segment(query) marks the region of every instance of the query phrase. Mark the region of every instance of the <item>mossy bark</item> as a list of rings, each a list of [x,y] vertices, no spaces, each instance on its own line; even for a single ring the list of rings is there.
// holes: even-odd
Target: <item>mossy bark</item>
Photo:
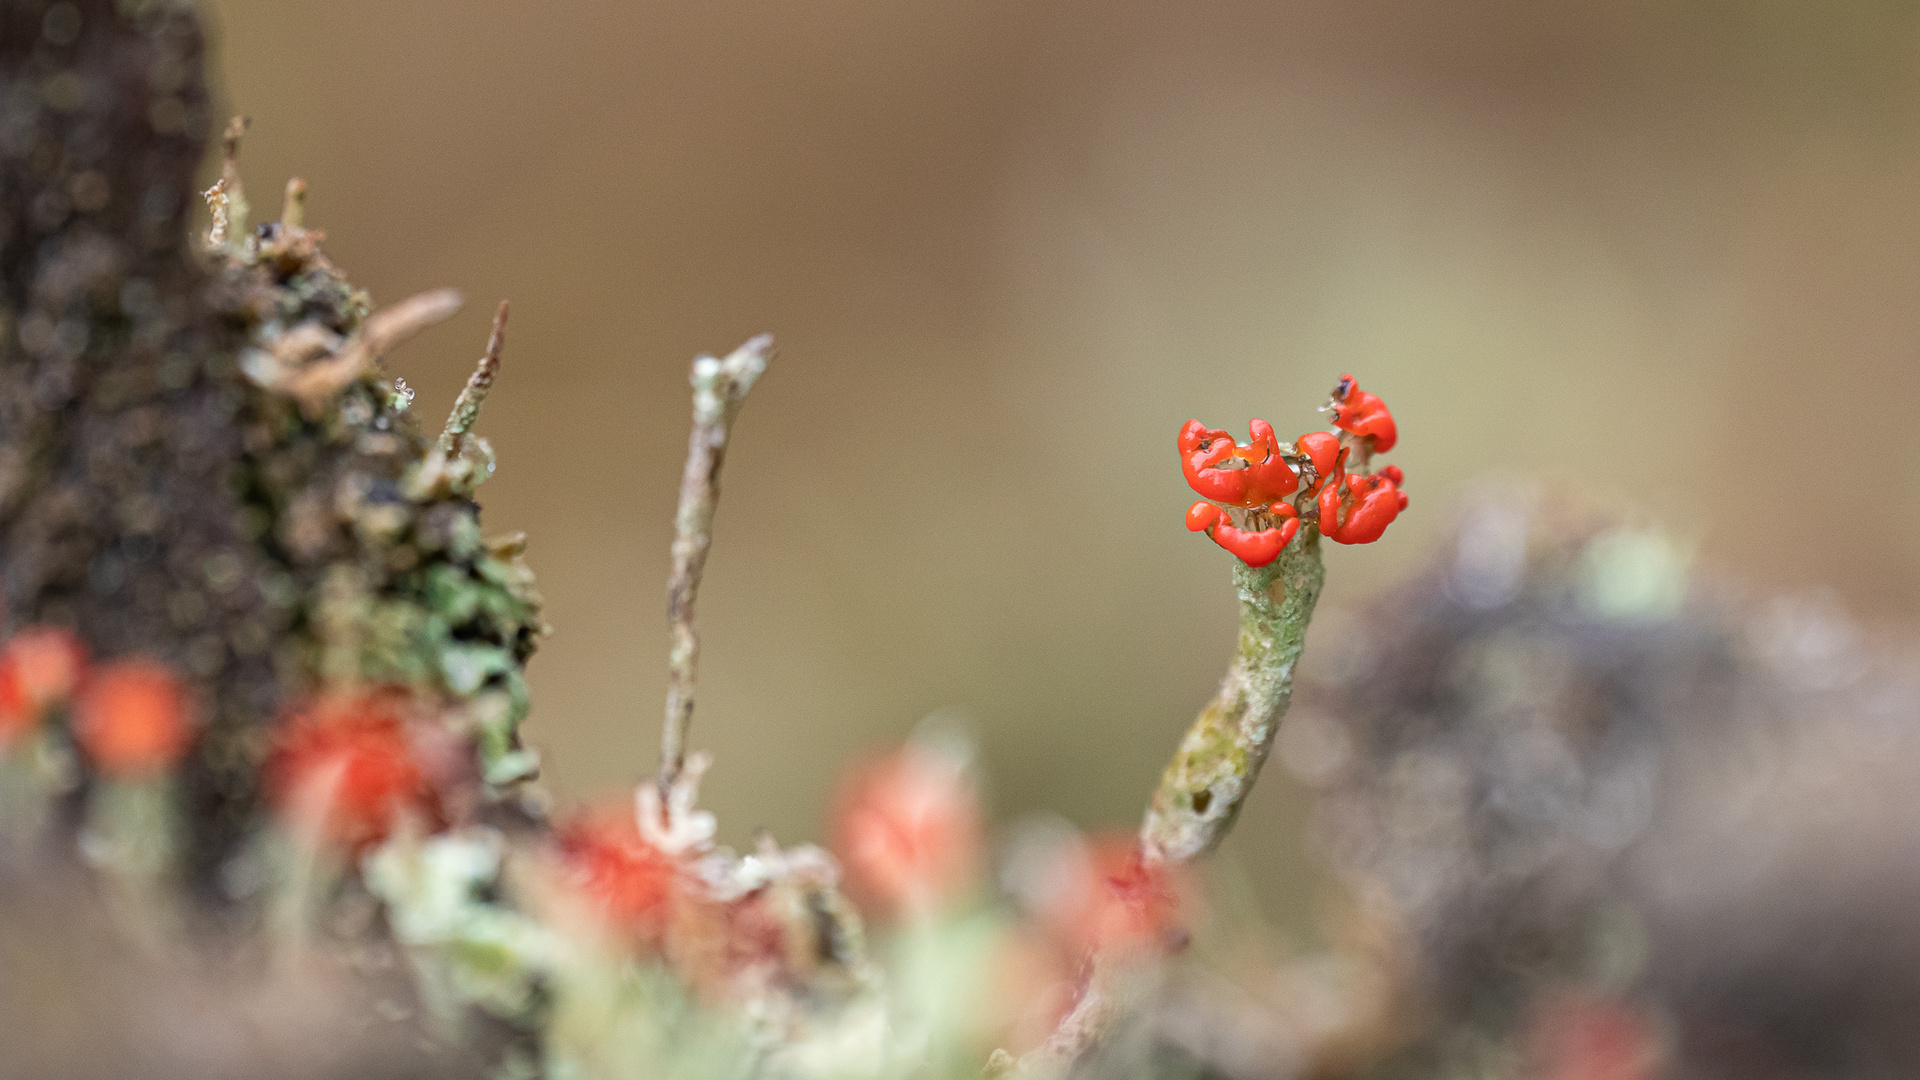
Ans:
[[[491,450],[463,430],[450,451],[435,453],[400,389],[379,370],[379,354],[433,318],[380,312],[326,260],[292,197],[284,220],[247,231],[237,169],[226,169],[228,231],[209,249],[190,239],[196,183],[212,120],[202,75],[202,36],[191,5],[177,0],[0,0],[0,471],[0,636],[31,622],[71,626],[99,656],[140,653],[166,662],[191,682],[205,728],[182,777],[179,817],[188,876],[214,898],[219,869],[253,820],[271,722],[292,698],[363,683],[400,684],[447,704],[446,717],[474,738],[477,770],[502,785],[532,771],[516,732],[527,705],[523,668],[543,627],[518,541],[485,541],[471,491],[491,470]],[[413,307],[448,312],[458,297],[432,293]]]

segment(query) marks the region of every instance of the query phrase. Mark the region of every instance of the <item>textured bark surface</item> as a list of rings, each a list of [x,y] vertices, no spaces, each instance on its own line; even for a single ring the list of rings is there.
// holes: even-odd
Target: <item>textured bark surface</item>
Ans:
[[[429,293],[379,311],[321,253],[322,233],[302,227],[303,182],[293,181],[281,219],[249,230],[231,133],[213,243],[190,239],[195,176],[211,121],[200,67],[202,39],[190,5],[167,0],[0,0],[0,144],[5,179],[0,248],[0,564],[7,632],[35,622],[72,627],[97,655],[150,655],[191,680],[205,730],[184,773],[178,814],[188,877],[211,898],[220,867],[253,819],[273,718],[298,697],[370,685],[406,688],[473,747],[475,770],[495,796],[536,770],[517,733],[528,706],[523,669],[543,628],[519,539],[485,540],[471,492],[493,471],[491,449],[470,429],[482,395],[469,394],[437,448],[410,410],[411,393],[381,370],[382,355],[460,305],[452,291]],[[488,383],[499,366],[498,333],[482,369]]]
[[[101,655],[142,652],[166,661],[193,681],[211,734],[185,776],[191,875],[204,880],[234,839],[250,800],[250,769],[235,756],[236,733],[272,710],[276,684],[267,650],[278,616],[260,594],[257,547],[241,532],[231,478],[242,450],[233,419],[243,399],[232,371],[237,332],[214,313],[205,276],[188,252],[194,181],[211,118],[201,72],[203,39],[188,7],[158,2],[6,0],[0,43],[0,357],[0,569],[7,630],[35,621],[71,626]]]

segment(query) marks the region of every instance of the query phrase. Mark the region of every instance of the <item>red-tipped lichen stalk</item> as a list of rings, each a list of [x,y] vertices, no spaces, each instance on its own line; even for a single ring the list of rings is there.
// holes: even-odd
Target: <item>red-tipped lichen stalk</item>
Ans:
[[[1233,572],[1242,607],[1238,650],[1221,688],[1188,732],[1162,778],[1141,830],[1142,854],[1151,861],[1181,863],[1210,850],[1224,837],[1260,770],[1291,697],[1292,677],[1324,579],[1318,541],[1321,536],[1346,545],[1376,541],[1406,504],[1400,469],[1390,466],[1371,476],[1363,473],[1373,454],[1390,449],[1398,439],[1395,421],[1381,398],[1361,390],[1352,376],[1342,376],[1328,406],[1337,432],[1310,432],[1289,445],[1278,443],[1270,423],[1253,420],[1247,445],[1237,445],[1228,433],[1189,420],[1177,439],[1184,475],[1195,492],[1205,497],[1187,510],[1187,528],[1204,532],[1239,559]]]
[[[1212,850],[1226,835],[1258,776],[1291,698],[1294,672],[1325,577],[1319,544],[1321,536],[1342,544],[1372,543],[1406,505],[1397,467],[1366,473],[1373,454],[1389,450],[1398,439],[1395,421],[1380,397],[1361,391],[1352,376],[1342,376],[1327,407],[1337,432],[1309,432],[1290,445],[1279,443],[1270,423],[1253,419],[1248,444],[1237,444],[1227,432],[1190,420],[1179,432],[1178,447],[1186,480],[1203,500],[1188,507],[1185,523],[1237,557],[1232,571],[1242,610],[1237,650],[1219,691],[1191,726],[1162,777],[1139,832],[1137,858],[1143,873],[1178,867]],[[990,1076],[1015,1069],[1059,1072],[1093,1047],[1124,1008],[1131,962],[1125,952],[1102,948],[1076,1003],[1046,1042],[1016,1062],[1001,1052],[988,1065]]]

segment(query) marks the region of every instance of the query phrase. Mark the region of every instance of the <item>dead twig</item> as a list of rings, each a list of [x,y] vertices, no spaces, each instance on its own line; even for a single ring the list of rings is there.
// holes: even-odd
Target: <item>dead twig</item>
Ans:
[[[774,347],[770,334],[752,338],[723,359],[702,355],[693,362],[690,378],[694,391],[693,423],[678,504],[668,596],[670,639],[668,682],[662,738],[661,791],[669,790],[685,764],[685,742],[693,711],[699,641],[694,628],[696,596],[710,546],[712,525],[719,494],[719,479],[733,419],[748,392],[765,369]]]

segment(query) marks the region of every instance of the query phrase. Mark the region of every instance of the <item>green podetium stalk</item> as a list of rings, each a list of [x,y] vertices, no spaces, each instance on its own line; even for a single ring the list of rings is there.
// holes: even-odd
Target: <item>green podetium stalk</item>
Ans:
[[[1237,651],[1217,694],[1193,723],[1162,776],[1139,833],[1139,859],[1149,868],[1187,864],[1210,852],[1226,837],[1256,780],[1291,700],[1294,674],[1325,578],[1320,539],[1346,544],[1372,542],[1406,506],[1402,472],[1392,465],[1370,473],[1371,458],[1397,442],[1396,424],[1383,402],[1343,375],[1326,407],[1338,432],[1308,432],[1290,444],[1281,442],[1268,422],[1253,419],[1246,445],[1193,419],[1183,426],[1177,442],[1187,483],[1202,498],[1185,513],[1189,531],[1203,532],[1237,558],[1232,572],[1241,607]],[[988,1064],[988,1075],[1062,1073],[1093,1050],[1143,991],[1133,956],[1101,952],[1077,1002],[1044,1043],[1017,1061],[999,1051]]]
[[[1269,565],[1256,568],[1237,561],[1232,572],[1241,605],[1237,653],[1217,693],[1189,729],[1163,775],[1140,832],[1141,851],[1149,862],[1183,864],[1211,850],[1223,839],[1252,788],[1291,700],[1294,672],[1325,577],[1317,530],[1307,529]]]
[[[1392,465],[1371,474],[1371,458],[1396,444],[1398,427],[1383,401],[1346,375],[1337,384],[1326,407],[1338,432],[1309,432],[1290,444],[1280,443],[1270,423],[1253,419],[1248,444],[1237,444],[1229,433],[1190,420],[1179,433],[1178,446],[1187,483],[1202,499],[1186,511],[1189,530],[1203,532],[1238,558],[1233,574],[1240,602],[1238,651],[1218,692],[1189,730],[1161,779],[1140,832],[1141,856],[1151,864],[1181,864],[1209,852],[1225,837],[1259,773],[1291,698],[1294,671],[1325,579],[1319,540],[1364,544],[1377,538],[1407,504],[1401,471]]]

